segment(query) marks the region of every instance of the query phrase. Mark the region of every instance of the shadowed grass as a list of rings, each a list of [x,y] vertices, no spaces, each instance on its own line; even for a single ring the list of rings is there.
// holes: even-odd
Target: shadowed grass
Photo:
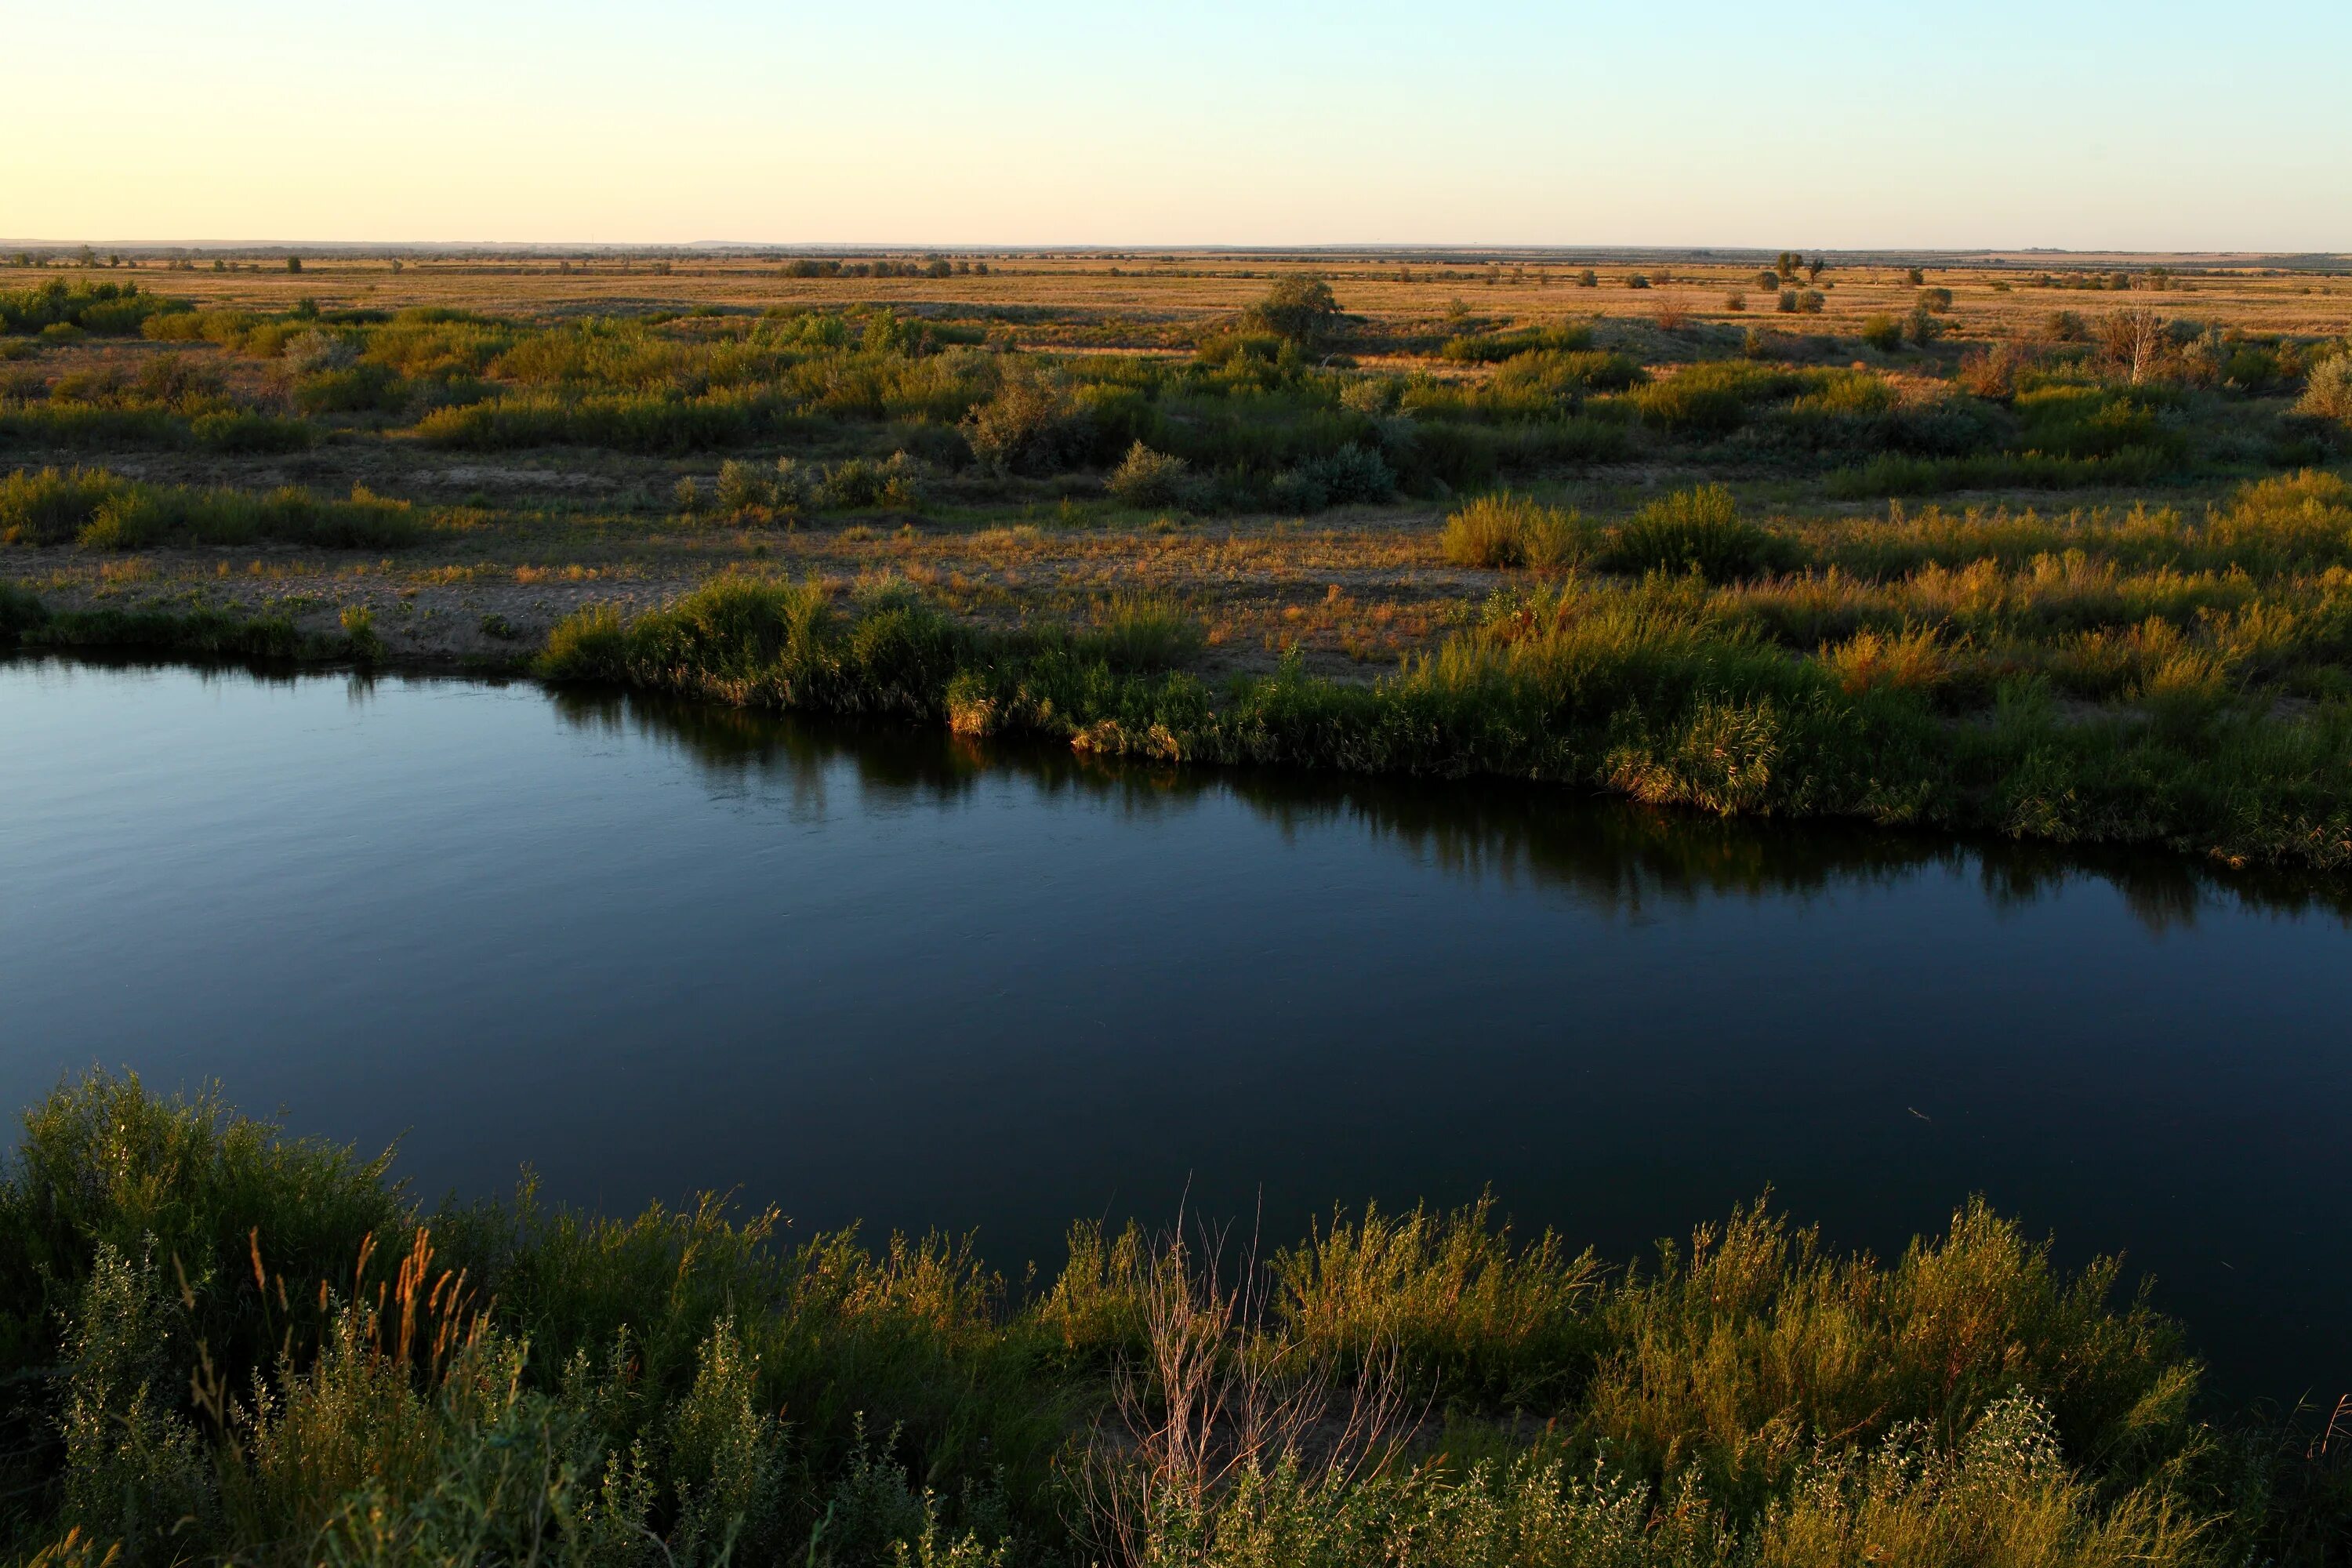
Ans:
[[[2352,1521],[2341,1468],[2269,1426],[2218,1427],[2194,1409],[2199,1367],[2107,1258],[2068,1275],[2011,1223],[1972,1202],[1890,1264],[1838,1253],[1761,1205],[1698,1229],[1650,1267],[1614,1268],[1549,1234],[1518,1241],[1486,1201],[1457,1213],[1347,1214],[1263,1266],[1189,1239],[1077,1226],[1060,1273],[1017,1296],[957,1240],[790,1236],[774,1213],[733,1214],[715,1201],[617,1220],[544,1205],[533,1192],[425,1213],[383,1179],[383,1163],[234,1115],[215,1099],[158,1100],[134,1079],[91,1075],[33,1108],[0,1191],[0,1391],[17,1551],[73,1536],[127,1564],[171,1562],[810,1562],[1454,1563],[2324,1563]],[[1182,1408],[1219,1435],[1204,1469],[1149,1430],[1131,1441],[1121,1426]],[[1389,1415],[1337,1468],[1332,1420],[1370,1393]],[[1255,1411],[1271,1438],[1217,1461]],[[1105,1509],[1150,1494],[1161,1502],[1139,1516]]]

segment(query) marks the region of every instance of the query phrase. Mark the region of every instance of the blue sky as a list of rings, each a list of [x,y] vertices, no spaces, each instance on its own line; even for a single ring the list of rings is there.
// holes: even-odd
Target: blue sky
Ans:
[[[84,0],[22,8],[11,19],[11,87],[0,100],[0,236],[62,240],[244,239],[1145,245],[1366,243],[2352,250],[2352,0],[2192,6],[2166,0],[1927,6],[1832,0],[1798,9],[1748,4],[1194,4],[1148,7],[1038,0],[795,5],[425,0],[395,7]]]

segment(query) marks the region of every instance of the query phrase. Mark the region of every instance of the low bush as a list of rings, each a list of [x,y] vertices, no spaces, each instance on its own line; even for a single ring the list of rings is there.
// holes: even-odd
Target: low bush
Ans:
[[[1591,351],[1543,351],[1519,353],[1502,363],[1490,385],[1499,395],[1528,394],[1567,401],[1591,394],[1624,391],[1648,379],[1639,361],[1622,353]]]
[[[113,334],[136,333],[152,319],[187,311],[185,302],[170,300],[142,291],[136,284],[72,282],[54,278],[36,289],[0,292],[0,331],[37,332],[62,327],[77,332]]]
[[[1696,573],[1711,582],[1723,583],[1756,575],[1780,563],[1787,552],[1781,541],[1767,531],[1738,517],[1733,495],[1722,486],[1715,485],[1677,492],[1641,509],[1612,531],[1595,563],[1607,570],[1631,572]]]
[[[1557,324],[1549,326],[1523,328],[1506,332],[1459,335],[1447,340],[1441,348],[1441,358],[1457,363],[1496,363],[1535,352],[1570,352],[1587,350],[1592,345],[1592,329],[1581,324]]]
[[[324,547],[394,546],[416,542],[432,529],[406,502],[388,500],[356,487],[347,500],[320,500],[299,487],[284,487],[263,495],[231,489],[152,485],[98,470],[45,468],[34,474],[18,469],[0,483],[0,540],[12,544],[49,545],[74,542],[94,549],[126,549],[169,544],[236,544],[266,540]]]
[[[1187,465],[1181,458],[1153,451],[1139,439],[1133,444],[1106,483],[1111,496],[1127,505],[1148,510],[1180,505],[1191,489]]]
[[[1591,552],[1594,536],[1575,511],[1544,505],[1526,496],[1500,492],[1479,497],[1447,516],[1440,543],[1447,561],[1477,567],[1552,569],[1575,565]]]
[[[2301,414],[2352,427],[2352,353],[2344,353],[2322,361],[2308,373],[2305,387],[2294,408]]]

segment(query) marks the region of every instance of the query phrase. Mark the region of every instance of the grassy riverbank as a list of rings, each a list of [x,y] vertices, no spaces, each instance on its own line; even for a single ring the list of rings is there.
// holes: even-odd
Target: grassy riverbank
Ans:
[[[2066,1277],[2005,1220],[1973,1205],[1890,1263],[1835,1255],[1773,1213],[1747,1210],[1631,1268],[1501,1226],[1493,1213],[1341,1215],[1319,1235],[1266,1257],[1078,1226],[1062,1271],[1015,1293],[955,1241],[792,1236],[776,1215],[654,1210],[622,1221],[514,1201],[420,1210],[372,1160],[117,1079],[89,1078],[34,1108],[0,1199],[0,1323],[9,1538],[44,1563],[2167,1563],[2342,1561],[2352,1504],[2342,1468],[2288,1430],[2207,1408],[2179,1331],[2128,1293],[2111,1262]]]
[[[904,582],[871,583],[838,601],[821,585],[733,576],[633,619],[593,607],[558,626],[540,666],[549,678],[616,682],[732,703],[897,716],[973,733],[1035,733],[1109,755],[1440,775],[1487,773],[1588,786],[1726,815],[1829,816],[2078,843],[2155,843],[2233,860],[2344,868],[2352,859],[2352,706],[2335,695],[2283,713],[2188,670],[2206,656],[2169,647],[2137,711],[2084,713],[2012,654],[2008,672],[1977,667],[1931,637],[1868,630],[1872,608],[1779,606],[1816,623],[1849,616],[1864,628],[1811,657],[1793,654],[1759,627],[1767,609],[1693,576],[1568,577],[1499,595],[1434,651],[1371,683],[1330,681],[1287,663],[1272,674],[1206,681],[1181,668],[1199,632],[1165,601],[1117,599],[1087,628],[992,632],[970,627]],[[1867,597],[1831,579],[1825,596]]]

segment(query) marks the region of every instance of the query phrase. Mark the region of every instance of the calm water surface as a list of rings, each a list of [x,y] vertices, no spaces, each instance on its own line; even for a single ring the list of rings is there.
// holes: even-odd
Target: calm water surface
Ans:
[[[0,1101],[21,1105],[91,1063],[133,1067],[159,1088],[220,1080],[232,1100],[338,1139],[401,1143],[401,1167],[425,1192],[499,1190],[530,1163],[550,1194],[615,1209],[727,1187],[813,1226],[975,1228],[992,1262],[1052,1266],[1071,1217],[1255,1213],[1283,1241],[1336,1202],[1465,1202],[1489,1186],[1514,1217],[1628,1257],[1765,1190],[1840,1245],[1893,1249],[1975,1191],[2057,1239],[2063,1258],[2122,1248],[2236,1391],[2282,1397],[2352,1388],[2352,1239],[2343,1185],[2352,1102],[2352,887],[2218,881],[2175,859],[2079,858],[1841,830],[1734,828],[1530,790],[1097,769],[1065,756],[503,686],[37,663],[0,664]]]

